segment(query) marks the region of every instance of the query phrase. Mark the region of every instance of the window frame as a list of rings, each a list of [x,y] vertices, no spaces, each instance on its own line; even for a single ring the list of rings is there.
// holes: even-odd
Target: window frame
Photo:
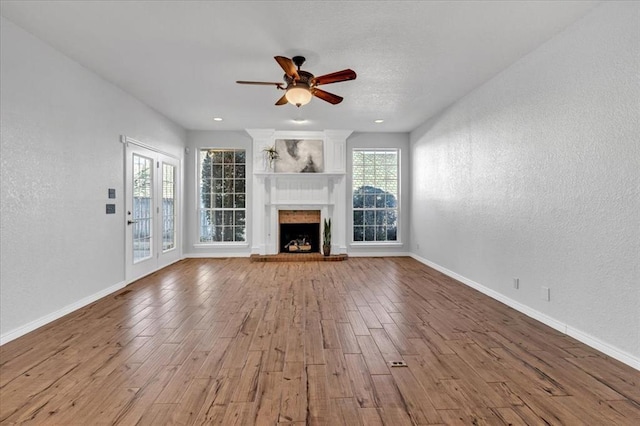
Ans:
[[[239,247],[249,247],[248,237],[249,233],[249,205],[250,201],[248,195],[249,178],[248,175],[249,163],[248,150],[243,147],[201,147],[197,149],[195,157],[196,167],[196,174],[195,178],[197,187],[196,191],[197,195],[195,201],[196,233],[194,247],[204,247],[221,246],[228,247],[232,246]],[[203,151],[222,151],[224,152],[233,151],[234,153],[239,151],[244,153],[244,164],[245,168],[243,181],[245,185],[243,193],[235,193],[235,185],[236,177],[233,178],[234,182],[234,190],[233,195],[244,194],[244,208],[226,208],[224,207],[216,208],[220,211],[232,211],[234,216],[236,211],[244,211],[244,241],[201,241],[202,231],[202,212],[206,210],[216,211],[215,207],[211,207],[207,208],[202,206],[202,194],[203,184],[201,155]],[[235,163],[235,159],[233,165],[242,163]]]
[[[368,246],[382,247],[385,246],[402,246],[401,231],[402,222],[401,217],[401,184],[402,152],[400,148],[394,147],[352,147],[350,155],[351,168],[349,177],[350,179],[349,198],[350,208],[349,221],[351,226],[350,239],[350,244],[357,247]],[[394,209],[396,213],[396,240],[355,240],[354,237],[356,225],[354,222],[354,212],[358,210],[365,211],[364,207],[356,209],[354,206],[354,181],[356,165],[354,163],[354,154],[359,151],[371,152],[375,153],[382,152],[392,152],[396,154],[396,186],[397,190],[395,195],[396,199],[396,208]],[[375,210],[393,210],[386,208],[372,208]]]

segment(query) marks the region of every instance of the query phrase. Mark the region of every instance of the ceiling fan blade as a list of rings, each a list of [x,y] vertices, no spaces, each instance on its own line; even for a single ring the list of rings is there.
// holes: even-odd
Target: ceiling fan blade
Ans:
[[[278,88],[283,89],[283,83],[271,82],[267,82],[249,81],[237,81],[235,82],[239,84],[254,85],[274,85]]]
[[[338,104],[342,102],[343,98],[337,95],[316,88],[312,90],[312,94],[317,97],[323,100],[332,104]]]
[[[291,59],[281,56],[275,56],[274,58],[282,68],[285,71],[286,75],[297,81],[300,79],[300,78],[295,65]]]
[[[288,100],[286,99],[286,95],[284,95],[274,104],[277,106],[279,106],[284,105],[288,103]]]
[[[320,85],[334,83],[344,81],[352,80],[356,79],[357,75],[353,70],[349,69],[344,70],[328,74],[314,78],[313,81],[315,85]]]

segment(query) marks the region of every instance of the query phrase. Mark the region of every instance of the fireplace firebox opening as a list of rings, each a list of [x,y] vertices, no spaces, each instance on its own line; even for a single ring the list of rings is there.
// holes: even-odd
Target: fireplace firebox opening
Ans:
[[[279,213],[279,252],[284,253],[309,253],[320,252],[320,210],[281,210]]]

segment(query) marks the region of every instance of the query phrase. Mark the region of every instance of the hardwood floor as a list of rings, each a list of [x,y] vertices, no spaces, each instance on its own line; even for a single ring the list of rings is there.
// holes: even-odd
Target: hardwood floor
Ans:
[[[352,258],[345,262],[255,262],[239,259],[187,259],[141,280],[118,292],[0,348],[0,423],[5,424],[72,425],[256,424],[397,425],[423,424],[638,425],[640,420],[640,373],[477,292],[409,258]],[[392,361],[403,361],[407,366],[389,367]]]

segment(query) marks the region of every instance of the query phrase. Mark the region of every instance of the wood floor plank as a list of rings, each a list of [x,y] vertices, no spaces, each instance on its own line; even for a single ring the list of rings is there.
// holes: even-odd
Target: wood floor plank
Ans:
[[[119,291],[0,347],[0,423],[49,425],[84,424],[149,425],[170,424],[315,425],[508,424],[595,424],[636,425],[640,415],[640,372],[617,361],[410,258],[352,258],[345,262],[253,262],[244,258],[185,259],[140,280]],[[407,367],[389,367],[389,361],[406,361]]]
[[[369,329],[358,309],[353,311],[348,311],[347,314],[349,318],[350,323],[354,333],[356,336],[361,335],[370,335]]]
[[[307,368],[308,392],[308,413],[307,422],[311,425],[323,425],[329,423],[331,415],[331,408],[329,398],[329,394],[326,367],[326,365],[309,365]]]
[[[357,340],[370,374],[389,374],[389,368],[377,345],[371,336],[357,336]]]
[[[348,373],[344,354],[338,349],[325,349],[326,369],[329,393],[328,391],[329,398],[337,398],[352,397],[353,394]]]
[[[283,376],[282,372],[271,372],[265,371],[259,374],[258,389],[256,397],[256,410],[255,425],[272,425],[278,422],[280,410],[282,389],[282,384]]]
[[[355,400],[360,408],[375,408],[376,406],[370,374],[368,369],[361,354],[344,354],[347,370],[351,383],[351,388],[355,397]]]
[[[392,368],[391,373],[406,406],[408,413],[415,423],[420,424],[432,424],[441,422],[441,418],[433,403],[410,370],[406,368]]]
[[[303,362],[286,362],[284,368],[283,374],[281,402],[279,417],[279,422],[301,422],[305,421],[307,412],[307,396],[306,398],[307,382],[306,372]]]
[[[337,329],[335,321],[332,319],[328,320],[321,320],[321,325],[323,348],[326,349],[341,349],[340,340]]]
[[[362,353],[356,337],[349,322],[337,322],[336,327],[341,348],[344,353]]]

